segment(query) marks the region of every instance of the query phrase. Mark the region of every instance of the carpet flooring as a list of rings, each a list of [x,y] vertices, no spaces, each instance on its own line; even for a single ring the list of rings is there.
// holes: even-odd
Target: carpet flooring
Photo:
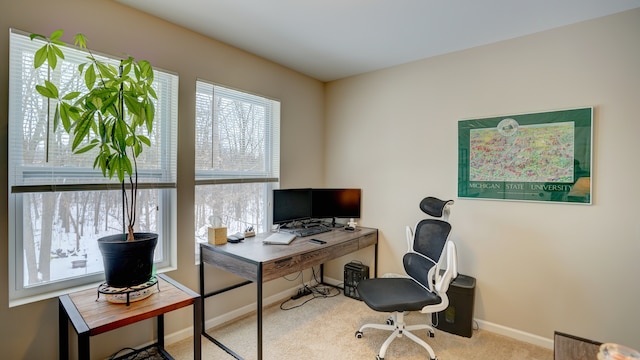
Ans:
[[[357,340],[355,333],[363,323],[384,323],[389,314],[372,311],[363,302],[340,295],[331,297],[310,296],[266,308],[263,312],[263,358],[267,360],[309,360],[322,359],[375,360],[381,345],[388,336],[390,332],[374,329],[365,329],[363,338]],[[518,341],[485,330],[474,330],[471,339],[437,330],[435,337],[429,338],[425,330],[415,333],[432,346],[439,360],[460,360],[479,359],[502,360],[553,360],[553,350]],[[211,335],[247,360],[257,359],[256,321],[255,314],[207,331]],[[405,337],[394,339],[388,349],[384,359],[423,360],[428,359],[428,353],[419,345]],[[178,360],[193,359],[193,339],[186,339],[167,346],[167,350]],[[202,359],[234,359],[203,336]],[[411,313],[404,318],[408,324],[427,322],[427,314]]]

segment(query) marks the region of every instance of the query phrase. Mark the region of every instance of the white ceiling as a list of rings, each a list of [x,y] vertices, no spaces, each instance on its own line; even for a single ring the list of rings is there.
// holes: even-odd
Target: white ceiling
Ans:
[[[640,0],[115,0],[119,2],[229,44],[323,81],[329,81],[464,49],[487,44],[640,7]]]

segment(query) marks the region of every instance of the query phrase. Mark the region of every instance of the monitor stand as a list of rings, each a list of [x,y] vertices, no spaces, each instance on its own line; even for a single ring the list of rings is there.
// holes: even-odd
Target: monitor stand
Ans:
[[[342,227],[342,225],[340,224],[336,225],[336,218],[334,217],[333,216],[331,224],[331,228]]]

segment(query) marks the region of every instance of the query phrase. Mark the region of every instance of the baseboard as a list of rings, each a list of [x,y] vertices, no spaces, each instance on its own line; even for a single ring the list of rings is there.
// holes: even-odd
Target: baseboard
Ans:
[[[553,339],[543,337],[501,325],[478,319],[474,319],[480,329],[493,332],[516,340],[526,342],[531,344],[549,349],[553,349]],[[343,281],[325,277],[325,283],[337,286],[341,286]]]
[[[526,342],[531,344],[549,349],[553,349],[553,339],[543,337],[501,325],[478,319],[474,319],[480,329],[481,329],[495,333],[520,341]],[[324,281],[328,284],[336,286],[342,285],[342,281],[331,278],[325,276]]]
[[[549,349],[553,349],[553,339],[546,338],[519,330],[479,319],[473,319],[478,324],[478,328],[511,338],[520,341],[526,342],[531,344]],[[255,311],[257,304],[254,302],[245,306],[206,321],[205,328],[209,329],[249,314]],[[264,306],[268,306],[281,301],[286,298],[296,293],[299,285],[296,286],[268,297],[263,300]],[[165,344],[171,344],[190,337],[193,335],[193,326],[170,334],[165,336]],[[340,280],[331,278],[324,276],[324,283],[335,286],[340,286],[344,283]]]
[[[343,281],[341,280],[339,280],[325,276],[323,280],[325,284],[331,285],[339,287],[342,287],[343,283]]]
[[[256,311],[257,302],[254,302],[250,304],[224,314],[205,321],[205,329],[209,329],[223,324],[250,314]],[[263,306],[268,306],[280,302],[296,293],[300,285],[296,285],[296,286],[263,299]],[[165,335],[165,344],[167,345],[172,344],[193,336],[193,326]]]
[[[553,339],[546,338],[536,335],[519,330],[511,328],[501,325],[478,319],[475,319],[475,321],[478,325],[479,328],[488,331],[512,338],[513,339],[525,342],[542,347],[549,349],[553,349]]]

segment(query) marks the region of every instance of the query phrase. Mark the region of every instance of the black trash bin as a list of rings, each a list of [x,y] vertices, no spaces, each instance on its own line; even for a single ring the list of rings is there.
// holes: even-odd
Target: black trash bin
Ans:
[[[473,314],[476,278],[459,274],[450,285],[447,293],[449,300],[449,306],[445,310],[438,313],[432,314],[432,321],[436,328],[454,334],[466,337],[472,337],[473,321]]]

